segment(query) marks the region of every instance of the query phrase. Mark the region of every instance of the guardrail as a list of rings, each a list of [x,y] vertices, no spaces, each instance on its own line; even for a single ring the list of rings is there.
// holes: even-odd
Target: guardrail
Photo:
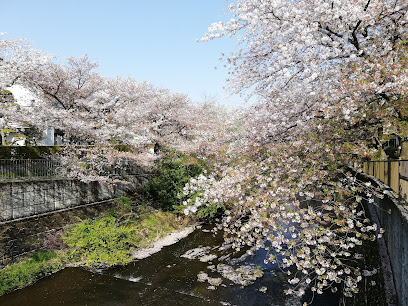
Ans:
[[[381,161],[367,161],[363,162],[363,172],[373,176],[380,180],[391,188],[395,192],[399,199],[403,199],[407,202],[408,194],[408,160],[383,160]]]
[[[28,179],[41,178],[53,177],[58,175],[58,164],[54,161],[42,159],[17,159],[13,160],[9,159],[0,159],[0,180]]]

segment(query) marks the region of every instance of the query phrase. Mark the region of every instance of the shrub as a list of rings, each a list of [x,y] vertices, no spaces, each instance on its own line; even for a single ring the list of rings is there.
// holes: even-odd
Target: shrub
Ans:
[[[129,262],[133,259],[132,254],[137,247],[146,245],[168,233],[181,228],[189,223],[189,219],[180,220],[176,215],[170,212],[157,211],[145,214],[138,220],[133,220],[120,225],[115,217],[110,216],[92,221],[86,220],[71,226],[67,229],[62,238],[67,245],[67,259],[74,262],[85,263],[90,266],[107,266],[119,264],[125,264]]]
[[[173,155],[165,159],[158,163],[157,168],[158,176],[152,179],[145,187],[145,192],[152,197],[153,200],[159,204],[161,209],[166,210],[172,210],[177,209],[183,199],[178,195],[182,194],[184,185],[189,182],[192,177],[195,177],[204,172],[206,166],[204,162],[184,155],[178,156]]]
[[[48,251],[46,252],[39,252],[35,253],[32,257],[32,259],[34,262],[38,262],[47,261],[51,259],[56,257],[57,256],[56,252],[52,251]]]
[[[69,248],[67,255],[69,259],[77,261],[85,261],[87,265],[96,266],[100,266],[118,264],[124,264],[132,260],[131,256],[133,248],[137,247],[140,239],[136,232],[135,228],[128,224],[119,226],[116,223],[116,218],[111,216],[92,221],[88,220],[83,221],[68,228],[63,236],[63,240]]]

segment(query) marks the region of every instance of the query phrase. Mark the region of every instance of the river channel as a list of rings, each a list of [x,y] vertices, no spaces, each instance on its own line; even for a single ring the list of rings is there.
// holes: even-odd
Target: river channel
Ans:
[[[147,258],[135,261],[125,266],[114,267],[101,271],[89,271],[79,268],[67,268],[46,278],[42,279],[31,286],[0,297],[0,305],[42,305],[155,305],[165,306],[180,305],[285,305],[290,306],[301,305],[305,299],[284,295],[283,290],[288,288],[287,276],[275,265],[269,264],[264,264],[265,250],[261,249],[251,256],[242,256],[244,252],[236,253],[231,249],[219,248],[222,244],[222,234],[214,234],[206,228],[195,231],[175,244],[165,247],[160,251]],[[229,269],[233,271],[251,271],[259,276],[255,280],[244,286],[225,277]],[[327,306],[339,304],[339,295],[326,293],[314,298],[313,305],[323,305]],[[258,275],[262,269],[263,277]],[[194,254],[199,255],[194,259]]]

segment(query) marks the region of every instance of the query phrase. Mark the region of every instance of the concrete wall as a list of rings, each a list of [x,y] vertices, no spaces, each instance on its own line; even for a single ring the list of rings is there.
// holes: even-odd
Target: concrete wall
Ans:
[[[140,176],[134,178],[130,184],[116,184],[110,186],[96,182],[85,183],[75,180],[63,180],[57,179],[53,180],[33,181],[22,181],[4,182],[0,183],[0,222],[31,216],[90,203],[111,199],[128,193],[147,182],[146,178]]]
[[[375,198],[375,204],[373,207],[379,220],[380,226],[386,231],[383,235],[387,249],[391,266],[396,291],[398,298],[398,304],[402,306],[408,306],[408,211],[408,205],[407,201],[408,189],[408,182],[406,178],[408,174],[408,160],[401,160],[393,162],[387,161],[383,162],[373,162],[364,163],[364,172],[370,175],[364,175],[358,176],[359,179],[372,182],[374,187],[382,187],[385,195],[383,199]],[[397,187],[389,185],[379,168],[375,172],[375,169],[380,167],[381,163],[385,163],[385,165],[389,165],[388,169],[398,174],[398,183]]]
[[[375,208],[381,225],[385,231],[384,236],[388,251],[394,276],[394,280],[399,301],[399,305],[404,306],[408,305],[408,224],[408,210],[407,206],[399,204],[397,199],[389,192],[383,199],[376,199],[376,204]]]

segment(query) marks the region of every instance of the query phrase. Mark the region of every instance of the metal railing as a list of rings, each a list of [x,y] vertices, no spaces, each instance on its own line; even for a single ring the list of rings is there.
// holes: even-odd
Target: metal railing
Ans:
[[[28,179],[43,178],[54,177],[58,175],[58,164],[54,161],[42,159],[17,159],[13,160],[9,159],[0,159],[0,180]]]
[[[383,160],[381,161],[367,161],[363,162],[363,172],[367,174],[371,175],[375,177],[391,188],[397,195],[401,199],[407,201],[408,197],[408,160]]]

